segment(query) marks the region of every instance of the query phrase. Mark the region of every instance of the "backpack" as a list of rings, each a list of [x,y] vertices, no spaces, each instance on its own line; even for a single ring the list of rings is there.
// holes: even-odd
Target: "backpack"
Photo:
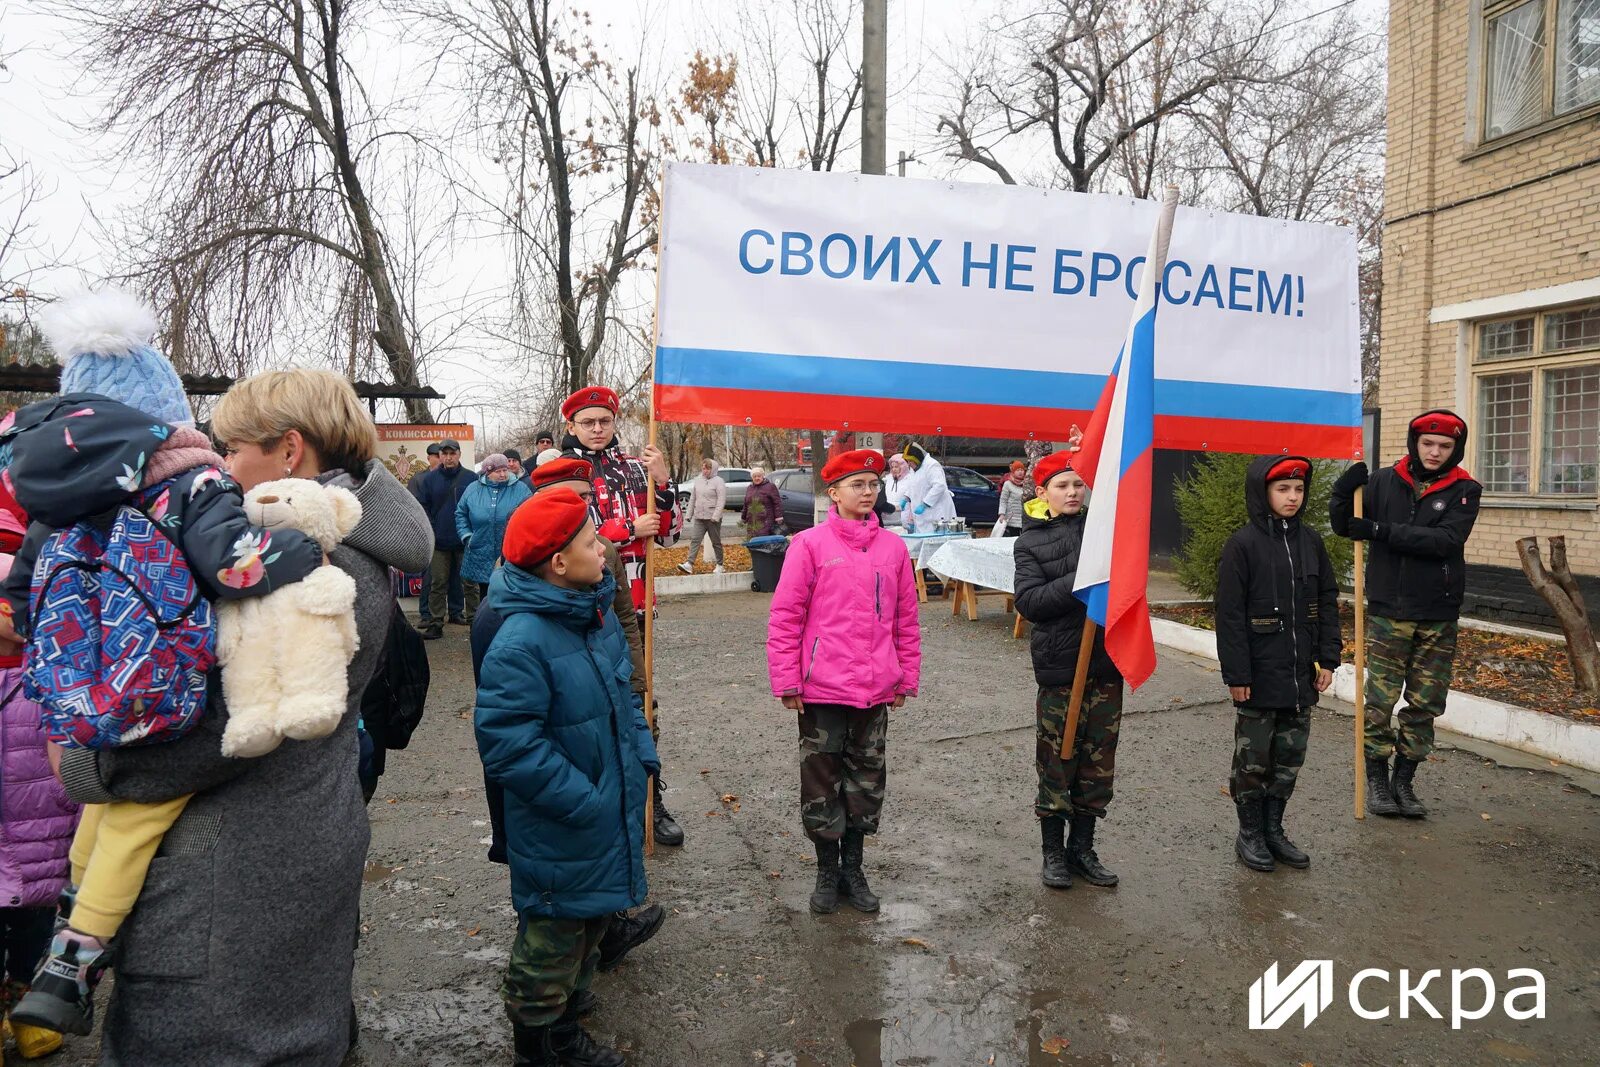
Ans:
[[[142,510],[166,485],[153,487],[112,511],[52,532],[37,554],[30,594],[30,637],[25,656],[24,693],[44,708],[43,722],[50,740],[71,747],[99,749],[178,737],[197,722],[207,703],[207,674],[216,664],[216,632],[212,605],[200,592],[183,552]]]
[[[408,623],[397,601],[392,612],[379,664],[361,697],[361,717],[363,727],[377,745],[385,749],[405,749],[422,717],[431,678],[426,648],[420,634]]]

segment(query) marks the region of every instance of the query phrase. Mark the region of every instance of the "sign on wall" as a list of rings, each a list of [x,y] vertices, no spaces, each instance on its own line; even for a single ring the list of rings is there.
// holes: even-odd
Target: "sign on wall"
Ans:
[[[465,424],[378,424],[378,458],[404,486],[413,474],[428,468],[426,447],[447,437],[455,440],[461,445],[461,464],[471,469],[476,463],[473,426]]]
[[[1129,198],[861,175],[675,163],[665,182],[655,402],[663,420],[800,428],[849,428],[1058,441],[1091,410],[1127,330],[1157,205]],[[1164,278],[1156,346],[1156,447],[1231,451],[1280,451],[1343,457],[1359,454],[1361,425],[1355,237],[1348,229],[1180,207]]]

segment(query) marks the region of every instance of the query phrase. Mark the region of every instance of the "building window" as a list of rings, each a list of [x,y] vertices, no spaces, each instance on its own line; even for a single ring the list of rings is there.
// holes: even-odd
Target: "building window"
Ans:
[[[1487,142],[1600,103],[1600,0],[1523,0],[1512,3],[1485,3],[1483,137]]]
[[[1482,458],[1479,473],[1481,483],[1488,492],[1522,493],[1528,491],[1530,462],[1529,436],[1532,402],[1531,374],[1519,373],[1481,378],[1479,392],[1480,454]]]
[[[1488,493],[1596,500],[1600,486],[1600,304],[1557,309],[1475,324],[1473,362],[1482,368],[1474,378],[1477,415],[1475,472]]]
[[[1596,466],[1600,456],[1600,364],[1545,372],[1545,408],[1542,459],[1542,488],[1545,493],[1595,496],[1597,489]]]

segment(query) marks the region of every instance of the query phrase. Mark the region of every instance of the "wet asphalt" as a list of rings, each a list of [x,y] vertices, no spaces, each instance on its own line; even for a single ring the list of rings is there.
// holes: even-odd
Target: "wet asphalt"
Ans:
[[[923,694],[890,721],[888,790],[882,832],[867,848],[867,873],[885,903],[879,915],[809,913],[813,858],[798,823],[795,724],[765,690],[765,596],[740,594],[665,602],[657,638],[668,799],[689,837],[683,850],[660,849],[649,865],[652,898],[670,911],[663,932],[595,985],[601,1004],[591,1028],[640,1065],[824,1065],[1375,1064],[1597,1063],[1600,1034],[1600,809],[1593,778],[1486,746],[1444,746],[1418,775],[1418,790],[1435,814],[1424,822],[1351,818],[1351,718],[1320,710],[1287,826],[1314,859],[1310,870],[1254,874],[1233,858],[1234,812],[1226,793],[1233,716],[1212,663],[1165,651],[1155,678],[1128,699],[1118,756],[1117,794],[1098,838],[1100,857],[1123,877],[1120,888],[1052,891],[1039,884],[1033,762],[1033,683],[1024,641],[1013,641],[996,599],[973,624],[936,602],[925,607]],[[496,991],[515,928],[504,869],[484,860],[488,828],[471,728],[472,693],[465,630],[430,645],[435,681],[428,715],[410,750],[393,754],[371,811],[373,833],[356,981],[363,1040],[354,1063],[373,1066],[510,1064],[510,1033]],[[1332,1001],[1307,1028],[1298,1015],[1275,1031],[1249,1029],[1249,986],[1276,960],[1282,977],[1305,959],[1333,961]],[[1487,970],[1498,988],[1495,1009],[1451,1028],[1451,968]],[[1536,968],[1545,978],[1545,1018],[1513,1021],[1501,1010],[1511,968]],[[1368,966],[1391,973],[1361,986],[1365,1008],[1391,1008],[1384,1021],[1359,1019],[1347,1003],[1350,977]],[[1422,992],[1441,1020],[1401,996],[1400,969],[1416,984],[1430,968],[1442,970]],[[1466,980],[1461,1000],[1469,1014],[1484,1000],[1481,980]]]

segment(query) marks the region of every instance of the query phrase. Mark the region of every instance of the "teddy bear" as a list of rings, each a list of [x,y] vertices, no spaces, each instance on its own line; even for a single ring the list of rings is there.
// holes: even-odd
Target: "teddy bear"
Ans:
[[[348,666],[360,644],[354,616],[356,589],[353,578],[336,566],[323,565],[302,580],[259,597],[218,602],[218,657],[229,718],[221,743],[224,756],[253,757],[272,752],[284,738],[304,740],[328,736],[337,727],[348,708]],[[269,530],[291,528],[304,532],[330,551],[358,525],[362,506],[351,491],[302,479],[283,479],[260,484],[245,494],[244,507],[251,524]]]

